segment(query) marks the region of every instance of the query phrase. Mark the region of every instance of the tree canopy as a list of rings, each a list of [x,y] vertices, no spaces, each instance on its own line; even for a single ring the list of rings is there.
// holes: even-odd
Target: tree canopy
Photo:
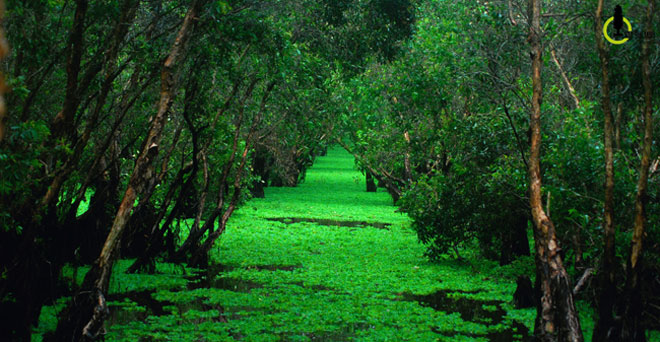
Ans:
[[[523,0],[480,1],[370,0],[253,1],[248,0],[134,0],[6,1],[0,45],[4,83],[0,82],[0,272],[1,335],[27,341],[44,305],[62,296],[70,296],[51,340],[99,340],[108,311],[106,300],[116,260],[132,259],[128,272],[153,273],[164,260],[201,269],[210,266],[209,254],[225,232],[234,213],[254,198],[265,197],[267,187],[294,187],[305,181],[306,171],[334,145],[353,155],[356,169],[385,189],[400,212],[406,214],[430,261],[489,259],[504,265],[529,263],[516,274],[534,282],[535,334],[541,341],[584,341],[583,330],[593,329],[593,341],[645,341],[649,330],[660,330],[660,243],[660,160],[657,89],[660,85],[660,25],[654,0],[625,3],[619,9],[633,28],[621,36],[605,24],[617,4],[601,0],[594,2]],[[62,275],[68,265],[91,267],[79,285]],[[595,327],[582,327],[577,311],[596,307]],[[626,37],[623,44],[611,44],[603,33]]]

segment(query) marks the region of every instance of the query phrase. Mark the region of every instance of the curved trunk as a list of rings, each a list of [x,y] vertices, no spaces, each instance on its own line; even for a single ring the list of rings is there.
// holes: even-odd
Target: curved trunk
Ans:
[[[533,90],[530,117],[530,129],[531,133],[529,167],[529,184],[530,204],[534,225],[535,240],[536,280],[540,294],[540,300],[537,304],[537,316],[535,324],[535,334],[540,341],[559,341],[582,342],[583,338],[578,317],[573,300],[573,296],[568,275],[563,265],[554,225],[543,209],[542,204],[540,163],[541,131],[541,112],[542,90],[541,76],[542,54],[540,18],[541,14],[541,0],[530,0],[528,9],[530,22],[529,31],[530,55],[532,59],[532,84]]]
[[[161,88],[158,111],[151,124],[149,132],[137,161],[122,201],[100,255],[86,276],[81,289],[65,310],[56,330],[57,339],[72,341],[90,341],[98,339],[101,334],[104,320],[108,313],[108,308],[105,301],[113,266],[117,256],[120,239],[128,221],[136,198],[139,192],[143,191],[149,180],[153,175],[153,163],[158,154],[161,137],[170,108],[174,100],[176,87],[175,76],[175,71],[184,53],[186,43],[194,26],[194,19],[199,11],[202,1],[193,1],[187,13],[168,56],[164,62],[161,74]]]

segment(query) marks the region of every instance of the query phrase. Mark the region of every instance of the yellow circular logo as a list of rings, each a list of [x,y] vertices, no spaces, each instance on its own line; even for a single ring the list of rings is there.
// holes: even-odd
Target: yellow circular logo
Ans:
[[[610,23],[614,20],[614,17],[610,17],[605,23],[603,29],[603,33],[606,40],[613,44],[618,45],[626,43],[629,39],[630,38],[626,37],[620,40],[616,40],[610,37],[607,32],[607,28]],[[623,20],[627,27],[628,31],[628,32],[632,32],[632,28],[631,24],[628,20],[627,18],[623,17]]]

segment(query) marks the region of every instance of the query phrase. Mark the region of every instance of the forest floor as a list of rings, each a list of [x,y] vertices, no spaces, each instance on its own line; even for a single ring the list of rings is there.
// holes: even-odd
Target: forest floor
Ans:
[[[326,157],[320,157],[307,173],[306,180],[295,188],[266,188],[266,199],[253,199],[241,207],[231,219],[227,230],[211,254],[212,266],[204,272],[160,262],[155,275],[123,273],[132,260],[120,260],[113,274],[110,296],[111,314],[106,323],[106,341],[436,341],[522,341],[530,334],[535,316],[534,309],[514,310],[512,300],[517,274],[532,272],[532,258],[525,258],[505,267],[479,257],[475,252],[463,251],[465,258],[461,262],[450,257],[433,264],[423,255],[425,248],[419,243],[406,215],[396,212],[389,195],[380,189],[378,193],[365,193],[364,176],[355,170],[352,156],[340,149],[331,149]],[[55,329],[57,312],[68,298],[63,298],[44,308],[34,336],[39,341],[43,333]],[[87,268],[69,268],[64,273],[72,279],[81,280]],[[584,331],[588,336],[593,326],[590,314],[582,314]]]

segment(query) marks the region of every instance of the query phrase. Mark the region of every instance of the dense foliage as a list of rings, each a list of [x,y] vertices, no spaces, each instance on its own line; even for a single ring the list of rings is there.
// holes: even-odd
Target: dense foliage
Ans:
[[[460,258],[461,251],[479,247],[483,256],[506,263],[530,252],[527,242],[530,215],[527,171],[528,167],[530,134],[527,118],[532,91],[525,5],[518,1],[495,1],[469,6],[459,2],[420,3],[413,36],[399,58],[389,63],[373,61],[362,75],[342,84],[336,92],[343,110],[342,132],[362,168],[373,171],[401,207],[413,220],[413,226],[431,258],[437,260],[452,254]],[[588,271],[599,268],[604,250],[603,211],[605,171],[600,66],[595,46],[592,16],[596,4],[556,1],[544,3],[542,26],[544,91],[542,106],[543,141],[541,159],[545,208],[556,226],[563,257],[575,282]],[[641,63],[645,3],[624,7],[627,18],[636,18],[635,37],[628,44],[610,47],[611,99],[615,114],[614,217],[616,227],[617,285],[623,291],[630,250],[637,186],[642,149],[644,94]],[[660,252],[657,242],[660,207],[659,199],[658,145],[654,142],[651,155],[657,166],[651,165],[648,188],[645,259],[647,270],[647,297],[659,287],[655,277],[659,268]],[[597,281],[588,281],[589,286],[579,295],[594,300],[599,288]],[[645,318],[647,323],[656,321],[658,312],[649,305]],[[657,67],[658,43],[653,41],[651,63]],[[651,68],[651,79],[656,89],[659,82],[657,69]],[[658,103],[654,103],[654,112],[657,117]]]
[[[265,197],[264,186],[298,186],[315,159],[336,143],[353,155],[358,169],[377,180],[407,216],[432,261],[479,256],[505,265],[530,255],[530,240],[540,241],[532,212],[541,209],[551,218],[571,282],[585,281],[575,295],[597,306],[605,283],[588,279],[612,278],[616,293],[629,293],[637,258],[634,247],[643,243],[641,289],[648,302],[643,315],[644,328],[658,328],[660,249],[660,129],[648,125],[658,113],[657,89],[660,84],[660,21],[653,19],[653,0],[622,5],[624,14],[634,23],[631,40],[603,51],[594,18],[598,5],[592,2],[550,1],[543,3],[539,36],[542,50],[541,157],[543,208],[532,208],[528,172],[532,161],[532,97],[539,94],[530,77],[534,30],[526,1],[322,0],[305,1],[197,0],[142,1],[138,0],[13,1],[6,1],[4,28],[11,51],[1,63],[8,87],[6,117],[0,108],[0,291],[1,335],[25,340],[45,303],[66,294],[73,296],[63,312],[57,335],[99,337],[104,311],[113,265],[118,258],[136,258],[127,272],[156,272],[158,260],[204,267],[233,214],[252,197]],[[67,265],[92,265],[80,287],[62,275]],[[610,151],[612,160],[614,208],[608,210],[607,187],[603,188]],[[608,90],[613,114],[613,150],[608,144],[608,119],[604,95]],[[612,213],[616,242],[608,248],[611,232],[607,227],[608,211]],[[616,256],[614,266],[605,262],[610,251]]]

